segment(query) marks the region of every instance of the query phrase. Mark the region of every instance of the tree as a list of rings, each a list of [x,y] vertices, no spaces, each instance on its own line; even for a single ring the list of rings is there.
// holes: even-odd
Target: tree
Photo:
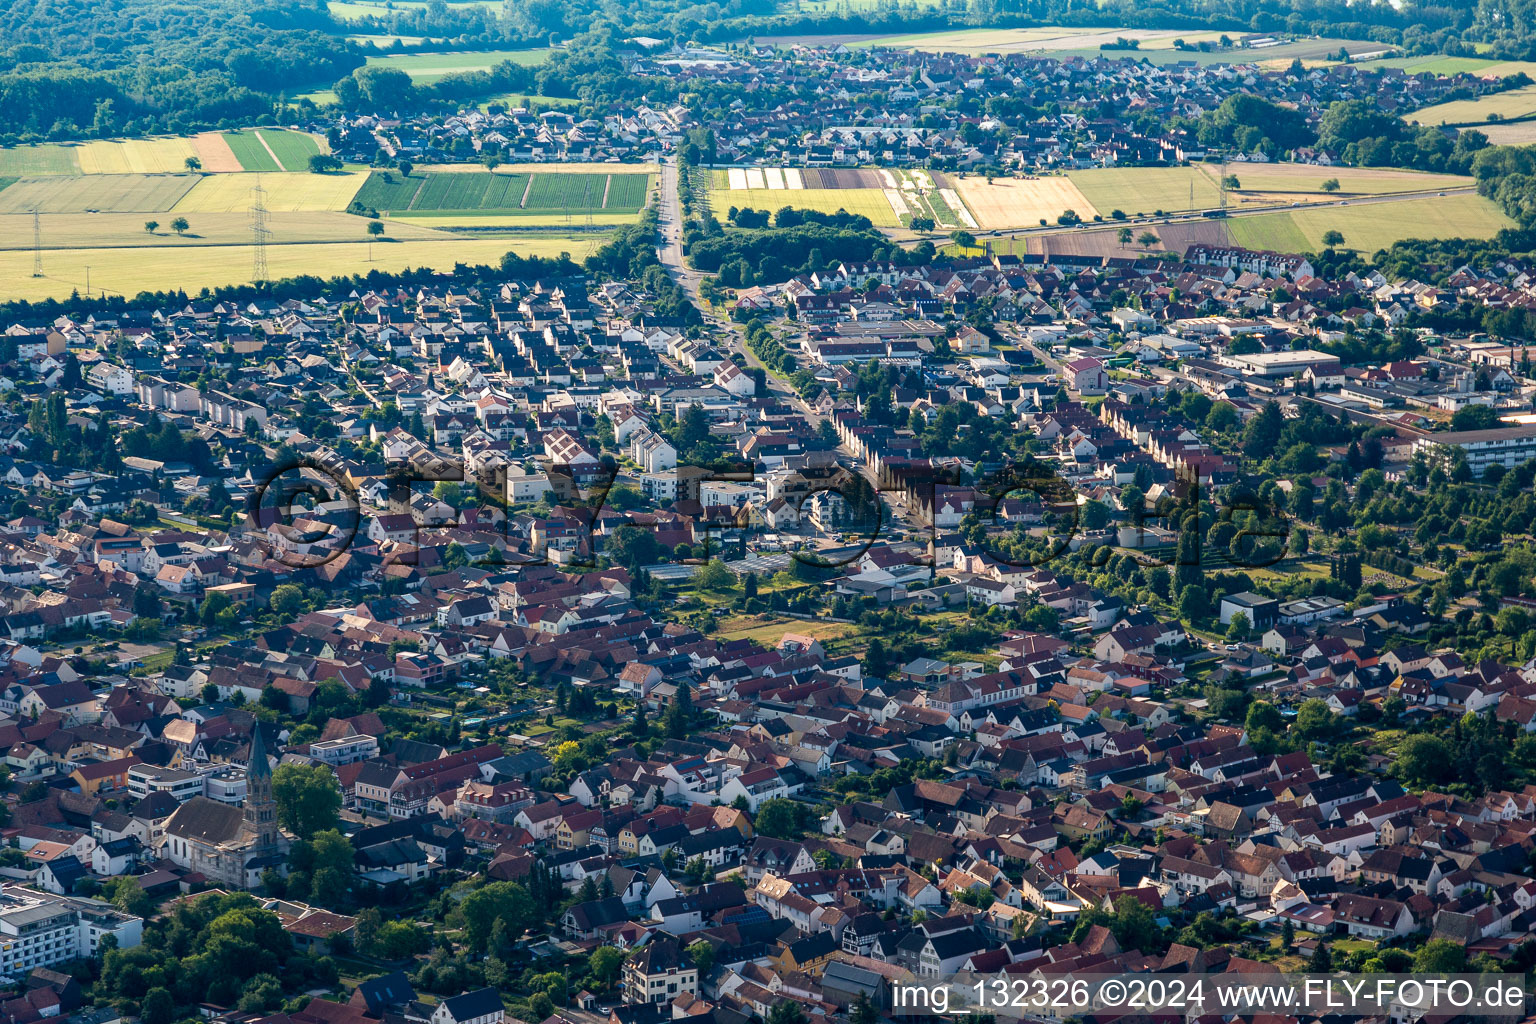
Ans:
[[[1398,745],[1393,767],[1394,774],[1400,779],[1412,785],[1429,786],[1437,784],[1451,777],[1455,767],[1454,751],[1446,740],[1432,734],[1414,734],[1405,737]]]
[[[485,952],[493,928],[498,920],[504,921],[507,931],[516,938],[535,920],[533,903],[526,889],[520,884],[513,882],[498,882],[485,885],[466,896],[460,904],[460,913],[463,919],[466,942],[472,951]]]
[[[175,1001],[170,991],[161,985],[148,990],[145,994],[140,1006],[140,1017],[142,1024],[171,1024],[175,1017]]]
[[[1498,415],[1491,405],[1471,404],[1463,407],[1452,414],[1451,429],[1458,431],[1492,429],[1498,425]]]
[[[273,774],[273,795],[279,823],[300,839],[309,840],[322,830],[336,829],[342,798],[331,770],[322,765],[283,764]]]
[[[1332,733],[1335,726],[1333,713],[1324,700],[1313,698],[1302,703],[1298,710],[1294,725],[1298,735],[1306,740],[1314,740],[1324,738]]]
[[[776,798],[765,801],[759,808],[754,827],[757,833],[768,837],[787,840],[798,838],[801,834],[799,823],[799,811],[797,805],[789,799]]]
[[[1284,951],[1288,953],[1292,950],[1294,943],[1294,924],[1288,917],[1284,922],[1282,928],[1282,947]]]
[[[632,524],[625,524],[614,529],[604,542],[606,553],[613,562],[634,572],[640,567],[653,564],[660,558],[660,545],[652,531]]]
[[[792,999],[782,999],[775,1002],[771,1008],[766,1019],[768,1024],[806,1024],[806,1018],[798,1002]]]
[[[1245,721],[1245,728],[1251,734],[1260,729],[1267,729],[1277,733],[1284,729],[1285,724],[1283,716],[1273,705],[1266,701],[1258,700],[1249,707]]]
[[[146,232],[153,235],[158,229],[160,225],[158,221],[154,220],[147,220],[144,225]]]
[[[1461,973],[1467,969],[1467,958],[1464,946],[1448,938],[1436,938],[1428,941],[1414,954],[1412,970],[1414,974],[1452,974]]]
[[[1308,967],[1308,973],[1327,973],[1332,971],[1332,962],[1331,955],[1326,945],[1319,942],[1309,960]]]
[[[951,233],[951,238],[957,246],[966,249],[974,247],[976,242],[975,236],[970,232],[963,230],[956,230]]]
[[[1344,235],[1336,229],[1332,229],[1325,232],[1322,237],[1322,241],[1325,247],[1334,248],[1344,245],[1345,240]]]
[[[1136,239],[1143,248],[1149,248],[1158,243],[1160,238],[1153,232],[1149,230],[1141,232]]]
[[[590,955],[588,965],[590,974],[600,989],[611,989],[618,981],[622,971],[624,956],[620,950],[611,946],[601,946]]]
[[[170,226],[179,236],[184,235],[190,226],[186,218],[177,216],[172,222]]]
[[[184,159],[184,166],[188,172],[197,172],[201,170],[202,166],[200,159],[194,156],[190,156]]]
[[[1250,623],[1246,613],[1238,612],[1232,616],[1226,635],[1227,641],[1236,642],[1246,639],[1250,630]]]
[[[1127,245],[1132,241],[1134,233],[1132,229],[1128,227],[1121,227],[1117,233],[1118,241],[1122,246]]]
[[[402,158],[396,165],[397,169],[402,176],[409,177],[414,169],[414,164],[410,161]]]
[[[861,991],[850,1010],[850,1024],[879,1024],[880,1015],[877,1009],[866,993]],[[1015,922],[1024,920],[1024,915],[1019,915]]]
[[[283,619],[291,619],[300,614],[304,604],[303,588],[294,584],[282,584],[274,589],[268,605],[273,612]]]
[[[1338,191],[1340,187],[1340,181],[1336,178],[1331,178],[1324,181],[1321,186],[1323,191],[1327,193],[1332,193]]]
[[[338,171],[342,168],[343,164],[339,158],[329,154],[323,154],[315,153],[308,158],[308,167],[311,173],[322,174]]]
[[[715,963],[715,948],[707,941],[700,939],[687,947],[687,952],[697,969],[701,979],[709,973]]]
[[[724,591],[734,589],[736,582],[736,575],[717,557],[698,567],[693,574],[692,581],[697,589],[711,591]]]

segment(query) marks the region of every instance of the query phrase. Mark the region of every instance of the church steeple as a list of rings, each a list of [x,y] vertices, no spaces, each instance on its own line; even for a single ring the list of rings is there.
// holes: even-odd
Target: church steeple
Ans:
[[[244,808],[244,820],[246,829],[256,835],[258,849],[276,847],[278,837],[272,775],[259,723],[254,723],[247,768],[247,793]]]

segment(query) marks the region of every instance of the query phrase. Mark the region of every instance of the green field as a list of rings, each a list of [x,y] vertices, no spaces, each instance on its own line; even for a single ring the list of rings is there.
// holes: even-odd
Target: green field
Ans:
[[[1067,176],[1097,209],[1107,216],[1111,210],[1119,209],[1129,215],[1151,214],[1158,210],[1179,211],[1212,207],[1220,204],[1220,192],[1216,181],[1197,167],[1171,167],[1167,168],[1100,168],[1068,172]]]
[[[31,213],[153,212],[169,210],[201,180],[197,175],[117,175],[59,176],[20,179],[0,194],[0,213]]]
[[[1494,119],[1505,120],[1536,115],[1536,84],[1475,99],[1448,102],[1405,113],[1404,120],[1424,125],[1455,124],[1478,124]]]
[[[37,145],[0,148],[0,174],[19,177],[46,175],[72,175],[81,173],[76,147],[56,144]]]
[[[1329,230],[1337,230],[1345,236],[1345,247],[1369,253],[1402,240],[1412,238],[1490,238],[1500,230],[1516,225],[1491,202],[1481,197],[1470,194],[1343,207],[1333,206],[1231,218],[1226,222],[1231,243],[1251,248],[1281,251],[1317,251],[1323,248],[1322,236]]]
[[[786,206],[832,213],[841,210],[866,217],[876,226],[901,227],[901,222],[881,189],[869,188],[837,189],[712,189],[708,192],[711,208],[721,220],[731,206],[772,211]]]
[[[284,169],[290,171],[301,171],[306,169],[310,157],[316,155],[320,152],[318,143],[314,137],[306,133],[267,129],[262,129],[255,133],[260,136],[282,164]]]
[[[516,214],[524,212],[546,214],[568,210],[581,211],[602,210],[630,213],[640,210],[648,195],[650,175],[643,173],[618,174],[557,172],[551,173],[505,173],[481,171],[418,172],[407,178],[392,172],[373,172],[356,196],[357,204],[389,214],[429,214],[439,216],[454,214]]]
[[[256,131],[223,132],[224,139],[244,170],[261,172],[282,170],[271,152],[269,152]]]
[[[531,67],[544,62],[552,50],[543,48],[537,49],[465,51],[459,52],[372,56],[367,59],[369,64],[391,68],[406,72],[417,84],[430,84],[454,72],[475,71],[488,71],[503,60]]]
[[[331,0],[327,6],[332,17],[338,21],[353,21],[366,17],[379,17],[387,19],[393,9],[410,10],[418,10],[427,6],[426,0],[379,0],[379,2],[341,2],[341,0]],[[459,7],[479,6],[498,11],[502,8],[502,0],[451,0],[450,6]]]

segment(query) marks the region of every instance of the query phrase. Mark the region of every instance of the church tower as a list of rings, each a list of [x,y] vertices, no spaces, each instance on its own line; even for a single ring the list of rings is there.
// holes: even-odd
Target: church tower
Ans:
[[[278,833],[272,775],[258,722],[253,730],[247,769],[247,792],[244,808],[244,828],[255,837],[257,854],[275,851],[278,841]]]

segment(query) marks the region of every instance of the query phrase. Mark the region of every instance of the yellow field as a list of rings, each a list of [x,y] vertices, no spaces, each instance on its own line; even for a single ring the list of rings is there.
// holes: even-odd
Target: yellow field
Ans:
[[[260,174],[248,173],[204,176],[172,209],[176,213],[248,212],[251,207],[253,187],[259,182],[267,194],[265,204],[269,211],[344,211],[367,178],[365,173],[342,173],[319,175],[303,172],[273,172]]]
[[[183,214],[190,223],[186,235],[177,235],[169,225],[178,214],[164,213],[42,214],[39,219],[44,249],[102,248],[123,246],[185,248],[214,245],[244,245],[252,239],[248,213],[203,213]],[[349,241],[365,240],[367,219],[343,212],[274,212],[267,217],[273,243]],[[32,218],[26,214],[0,214],[0,249],[30,249],[33,243]],[[415,220],[387,220],[386,237],[403,240],[443,240],[456,237]],[[145,221],[158,220],[158,230],[152,235],[145,230]]]
[[[1073,181],[1065,177],[1044,177],[1032,179],[997,178],[989,185],[984,176],[951,177],[957,191],[983,229],[1036,226],[1042,218],[1052,223],[1066,210],[1074,210],[1084,220],[1089,220],[1099,212]]]
[[[1220,204],[1220,195],[1216,182],[1197,167],[1100,168],[1068,172],[1068,176],[1099,212],[1107,216],[1116,208],[1129,215],[1152,214],[1157,210],[1178,211],[1211,207]]]
[[[165,173],[185,171],[185,159],[200,156],[193,139],[183,137],[168,137],[119,141],[97,140],[84,143],[77,148],[81,171],[86,174]]]
[[[0,193],[0,213],[29,213],[33,211],[62,214],[102,212],[145,212],[168,211],[199,181],[198,176],[183,173],[151,175],[133,174],[107,175],[60,175],[21,179]]]
[[[1405,120],[1423,125],[1456,124],[1474,124],[1488,121],[1491,114],[1506,119],[1536,115],[1536,84],[1471,100],[1454,101],[1424,108],[1403,115]]]
[[[1321,199],[1329,198],[1321,189],[1324,180],[1335,179],[1340,183],[1339,194],[1369,195],[1468,187],[1476,184],[1471,177],[1391,169],[1314,166],[1288,163],[1272,164],[1227,164],[1227,173],[1238,177],[1241,192],[1314,193]],[[1219,180],[1221,168],[1220,164],[1204,164],[1199,166],[1214,182]]]
[[[1492,145],[1526,145],[1536,142],[1536,121],[1524,121],[1505,124],[1485,124],[1469,130],[1476,130],[1486,135]]]
[[[67,298],[74,289],[85,294],[87,266],[93,293],[104,289],[124,295],[178,288],[194,293],[203,288],[248,282],[252,271],[252,252],[248,245],[98,249],[76,249],[43,253],[44,278],[32,278],[33,253],[26,249],[0,252],[0,300]],[[273,245],[267,249],[269,276],[274,279],[307,273],[327,277],[376,270],[394,272],[410,267],[450,270],[455,263],[494,264],[509,250],[526,255],[554,256],[564,251],[579,261],[605,240],[600,234],[586,237],[552,236],[517,239],[418,241],[373,244],[373,260],[369,262],[366,240],[349,243]]]
[[[562,214],[434,216],[430,215],[396,214],[383,218],[392,231],[395,224],[406,224],[434,228],[459,227],[484,229],[491,228],[505,228],[511,230],[539,227],[552,228],[583,228],[588,222],[584,211],[568,218]],[[632,224],[639,220],[640,213],[618,213],[598,210],[593,212],[590,223],[594,226],[618,226]]]
[[[723,221],[730,206],[775,211],[786,206],[831,213],[841,209],[849,213],[867,217],[876,226],[901,227],[900,220],[880,189],[861,189],[714,189],[709,192],[711,210]]]

